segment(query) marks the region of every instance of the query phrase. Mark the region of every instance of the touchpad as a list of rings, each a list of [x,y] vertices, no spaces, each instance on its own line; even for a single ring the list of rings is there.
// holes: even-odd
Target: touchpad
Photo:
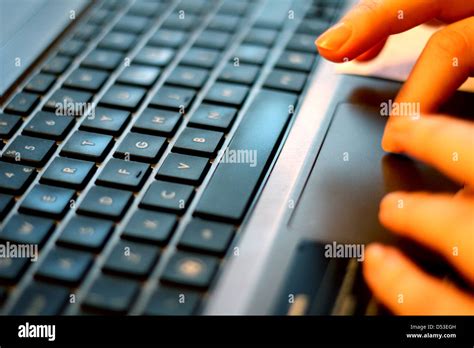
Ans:
[[[397,190],[414,191],[422,190],[455,192],[458,187],[435,170],[407,157],[385,153],[381,148],[381,140],[387,117],[381,116],[380,109],[369,106],[345,103],[338,106],[318,156],[290,221],[290,229],[318,240],[329,241],[366,243],[376,240],[387,240],[389,234],[385,232],[378,222],[378,210],[380,201],[386,193]]]

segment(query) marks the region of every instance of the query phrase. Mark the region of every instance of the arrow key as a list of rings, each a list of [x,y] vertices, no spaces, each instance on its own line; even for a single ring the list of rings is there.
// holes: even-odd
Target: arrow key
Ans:
[[[174,153],[170,153],[166,158],[164,162],[158,171],[157,178],[167,180],[191,184],[198,184],[201,182],[207,171],[209,163],[206,158],[192,156]]]

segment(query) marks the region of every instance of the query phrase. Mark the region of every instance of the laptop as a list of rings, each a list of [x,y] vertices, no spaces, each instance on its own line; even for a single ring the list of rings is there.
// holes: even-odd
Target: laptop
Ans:
[[[313,40],[335,22],[355,1],[343,0],[70,0],[2,0],[1,5],[0,206],[0,235],[3,256],[0,260],[0,315],[367,315],[390,314],[372,296],[361,274],[364,246],[373,241],[395,244],[434,271],[454,279],[456,275],[419,246],[392,236],[377,221],[378,204],[385,193],[396,190],[456,191],[458,187],[429,167],[406,157],[384,153],[379,145],[387,117],[380,116],[381,104],[395,99],[400,83],[367,77],[336,74],[334,65],[318,56]],[[462,115],[473,114],[472,96],[458,93],[446,109]]]

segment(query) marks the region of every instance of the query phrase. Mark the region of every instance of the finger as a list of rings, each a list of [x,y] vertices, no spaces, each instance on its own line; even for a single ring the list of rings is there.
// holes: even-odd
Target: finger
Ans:
[[[351,60],[359,56],[390,35],[402,32],[435,18],[440,18],[446,20],[464,18],[474,14],[474,3],[463,0],[452,0],[448,1],[442,0],[363,0],[354,7],[341,21],[318,38],[315,43],[321,55],[330,60],[340,62],[347,59]]]
[[[403,315],[474,315],[474,299],[451,285],[425,273],[395,248],[387,247],[378,244],[374,244],[367,247],[363,269],[364,276],[375,297],[396,314]]]
[[[382,200],[379,212],[379,220],[384,226],[398,234],[412,239],[431,248],[441,254],[463,274],[474,285],[474,200],[443,194],[417,193],[408,193],[396,192],[388,195]]]
[[[371,60],[377,56],[379,55],[379,54],[383,49],[385,45],[386,41],[387,40],[383,40],[383,41],[377,44],[373,47],[358,57],[357,58],[358,61],[363,62]]]
[[[423,116],[417,119],[405,118],[401,119],[394,116],[390,116],[396,120],[386,127],[382,145],[385,150],[392,152],[405,153],[414,157],[435,167],[446,175],[462,184],[474,185],[474,123],[470,121],[462,120],[444,116]]]
[[[436,111],[442,103],[446,101],[464,82],[474,71],[474,16],[448,26],[438,31],[431,37],[396,99],[397,103],[409,103],[414,105],[418,105],[421,113],[428,113]]]
[[[455,197],[458,198],[464,199],[467,198],[474,199],[474,187],[470,186],[466,186],[464,187],[456,193]]]

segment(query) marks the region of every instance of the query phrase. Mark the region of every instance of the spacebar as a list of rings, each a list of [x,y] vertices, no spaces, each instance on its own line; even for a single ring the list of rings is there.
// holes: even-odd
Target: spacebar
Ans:
[[[216,169],[197,206],[195,214],[216,219],[235,222],[240,222],[243,218],[248,207],[255,193],[290,117],[289,110],[296,102],[296,95],[288,93],[266,90],[261,90],[249,107],[240,124],[221,161]]]

